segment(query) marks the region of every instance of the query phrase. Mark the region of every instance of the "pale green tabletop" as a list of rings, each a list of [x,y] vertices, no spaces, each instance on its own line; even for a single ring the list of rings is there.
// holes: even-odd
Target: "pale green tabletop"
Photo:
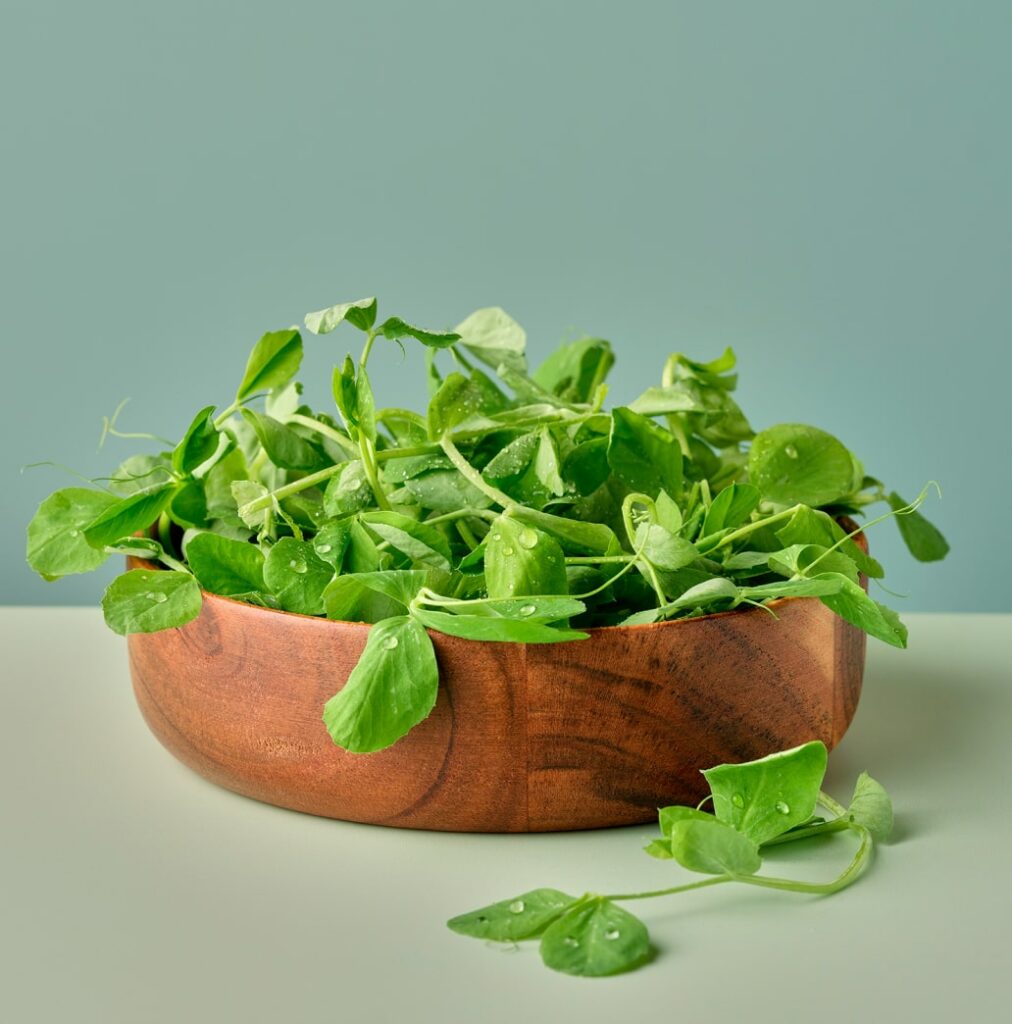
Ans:
[[[731,886],[637,904],[660,953],[653,963],[633,974],[602,980],[575,979],[546,971],[530,943],[513,954],[453,935],[442,924],[449,915],[541,885],[576,891],[623,891],[672,885],[688,874],[639,852],[650,828],[539,836],[474,836],[401,831],[328,821],[268,807],[218,789],[175,762],[148,733],[132,700],[124,647],[91,609],[0,609],[4,673],[0,719],[0,775],[3,797],[0,1019],[6,1022],[231,1022],[374,1021],[577,1022],[958,1021],[969,1024],[1007,1019],[1012,936],[1010,735],[1012,731],[1012,616],[910,615],[911,649],[902,653],[870,641],[864,697],[850,734],[831,757],[826,789],[845,800],[856,774],[865,767],[889,788],[897,808],[897,833],[864,880],[828,899]],[[828,877],[851,852],[845,840],[837,851],[817,851],[775,868]]]

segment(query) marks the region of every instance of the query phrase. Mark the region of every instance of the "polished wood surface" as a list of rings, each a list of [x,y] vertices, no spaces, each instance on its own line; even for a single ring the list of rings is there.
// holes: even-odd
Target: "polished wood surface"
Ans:
[[[256,799],[317,815],[392,826],[456,831],[515,832],[593,828],[651,821],[660,805],[698,801],[707,791],[699,770],[718,763],[751,759],[816,738],[833,748],[852,719],[861,689],[866,636],[811,598],[781,600],[763,608],[653,625],[592,630],[588,640],[550,645],[478,643],[432,633],[440,669],[440,696],[429,718],[389,749],[372,754],[352,755],[334,746],[320,718],[325,701],[343,685],[364,646],[369,626],[271,611],[207,593],[200,617],[182,628],[128,637],[131,671],[138,704],[153,733],[182,762],[217,784]]]

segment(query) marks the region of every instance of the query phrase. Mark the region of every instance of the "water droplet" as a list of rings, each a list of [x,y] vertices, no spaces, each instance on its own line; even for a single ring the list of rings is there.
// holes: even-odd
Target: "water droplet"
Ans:
[[[571,948],[575,948],[580,945],[579,940],[571,936],[566,936],[563,940],[563,944]]]
[[[798,452],[795,446],[791,445],[787,445],[784,449],[784,453],[788,458],[793,459],[798,459]]]
[[[525,904],[523,900],[515,900],[509,904],[510,913],[517,914],[523,913],[525,909]]]
[[[150,600],[155,603],[163,603],[167,601],[167,595],[161,592],[149,592],[145,595],[148,600]]]
[[[531,549],[535,548],[538,542],[538,535],[535,530],[528,528],[524,528],[520,533],[518,537],[518,541],[521,546],[527,549]]]
[[[607,930],[604,934],[605,939],[612,941],[616,940],[620,937],[620,933],[618,929],[614,928]]]
[[[507,546],[503,548],[503,554],[506,556],[511,556],[515,554],[514,548]]]
[[[332,546],[329,544],[322,544],[317,546],[317,551],[322,554],[328,553],[332,550]]]
[[[396,636],[390,635],[383,640],[383,649],[392,650],[398,647],[399,641]]]
[[[77,529],[73,529],[69,531],[69,537],[75,538],[80,535],[80,531]]]
[[[522,606],[519,610],[522,616],[529,616],[535,613],[537,609],[534,604],[527,604]]]
[[[731,801],[734,806],[738,808],[744,808],[744,800],[741,794],[736,794],[732,795]]]
[[[502,534],[497,532],[492,535],[492,539],[495,541],[502,541]]]
[[[296,573],[303,574],[307,572],[307,565],[303,562],[293,559],[289,563],[290,568]]]
[[[779,801],[775,804],[775,808],[778,813],[785,815],[790,813],[790,806],[783,801]]]

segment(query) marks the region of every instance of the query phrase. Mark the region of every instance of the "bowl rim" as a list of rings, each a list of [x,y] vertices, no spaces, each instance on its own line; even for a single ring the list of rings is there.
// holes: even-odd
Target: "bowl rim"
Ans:
[[[631,631],[641,632],[708,622],[730,616],[740,617],[745,615],[770,614],[776,620],[776,614],[768,610],[779,608],[789,603],[801,601],[818,602],[818,597],[788,597],[774,598],[765,604],[708,613],[696,617],[627,625],[622,624],[587,627],[581,630],[590,636],[609,635]],[[375,624],[357,621],[335,619],[255,605],[229,596],[217,594],[200,587],[202,601],[223,602],[242,608],[252,614],[266,613],[291,619],[301,619],[323,624],[357,628],[367,631]],[[854,539],[864,552],[868,552],[867,538],[856,522],[848,516],[837,517],[848,533],[858,529]],[[162,566],[134,555],[128,555],[126,559],[128,569],[143,569],[149,571],[167,571]],[[484,643],[521,643],[518,641],[497,641],[483,640],[467,642]],[[444,637],[450,635],[425,627],[429,634]]]

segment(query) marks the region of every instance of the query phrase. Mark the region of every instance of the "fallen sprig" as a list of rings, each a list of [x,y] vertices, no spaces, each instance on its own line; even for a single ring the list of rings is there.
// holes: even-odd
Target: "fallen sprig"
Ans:
[[[711,789],[713,813],[691,806],[671,806],[659,810],[660,834],[644,850],[653,857],[673,860],[688,869],[710,877],[660,890],[602,895],[590,892],[578,897],[550,888],[536,889],[453,918],[446,923],[455,933],[506,944],[539,938],[542,961],[553,970],[580,976],[605,976],[635,969],[652,959],[653,951],[646,925],[617,903],[673,895],[731,882],[807,894],[828,895],[854,884],[870,863],[875,842],[888,840],[893,824],[892,802],[883,787],[864,772],[859,776],[849,807],[845,807],[820,790],[828,761],[824,743],[816,741],[748,763],[720,765],[703,772]],[[859,842],[851,863],[835,878],[822,884],[759,874],[763,850],[773,846],[838,833],[851,833]],[[814,814],[820,804],[830,817]]]

